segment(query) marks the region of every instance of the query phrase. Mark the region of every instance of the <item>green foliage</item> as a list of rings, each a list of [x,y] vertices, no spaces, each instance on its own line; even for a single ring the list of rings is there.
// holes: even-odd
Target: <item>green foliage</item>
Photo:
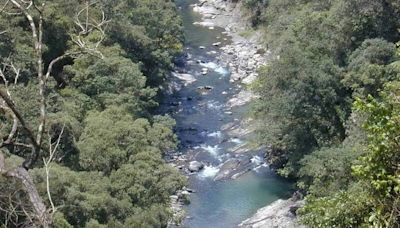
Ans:
[[[364,189],[362,185],[357,185],[352,187],[349,191],[340,191],[329,197],[325,197],[317,198],[313,196],[306,197],[306,206],[305,206],[299,210],[300,217],[302,222],[310,227],[368,227],[364,216],[369,213],[371,206],[368,202],[370,201],[369,195]]]
[[[66,67],[65,72],[70,79],[71,85],[76,88],[82,93],[96,100],[100,107],[106,107],[112,105],[125,106],[127,110],[133,113],[142,114],[148,108],[156,104],[152,99],[155,95],[155,90],[146,86],[146,78],[140,70],[138,64],[133,63],[130,59],[123,57],[125,55],[119,47],[112,47],[107,47],[103,49],[104,59],[100,59],[93,56],[88,57],[84,56],[75,60],[74,65]]]
[[[374,210],[371,214],[369,221],[377,227],[391,227],[399,224],[400,212],[400,158],[398,138],[400,134],[400,105],[399,101],[400,93],[400,82],[388,83],[384,92],[382,92],[380,101],[372,98],[371,96],[366,100],[357,99],[355,103],[356,110],[366,114],[367,118],[363,126],[368,135],[368,143],[365,156],[363,156],[359,159],[359,163],[353,166],[355,175],[369,184],[371,189],[371,195],[375,196],[374,205]]]
[[[339,78],[341,71],[329,58],[322,57],[318,60],[314,58],[312,53],[299,51],[295,45],[286,49],[278,59],[272,62],[270,66],[260,72],[260,77],[253,89],[262,96],[255,105],[255,114],[260,123],[259,134],[262,142],[272,145],[271,156],[268,157],[273,166],[279,167],[288,162],[294,163],[305,154],[309,153],[312,149],[340,142],[344,136],[344,122],[347,117],[348,103],[347,98],[342,96],[345,92],[341,86]]]
[[[99,1],[90,6],[89,13],[93,18],[100,17],[102,8],[108,21],[104,41],[97,47],[100,54],[90,55],[86,53],[74,55],[61,61],[55,65],[46,90],[47,119],[46,123],[44,149],[56,144],[59,134],[63,131],[50,170],[50,192],[57,211],[53,216],[55,227],[165,227],[172,215],[169,209],[170,196],[185,185],[185,180],[177,171],[163,161],[164,152],[176,149],[177,139],[173,131],[175,123],[169,116],[156,116],[152,111],[157,105],[157,91],[172,66],[172,59],[182,51],[183,31],[174,1],[156,0],[113,1]],[[11,15],[0,13],[0,31],[6,31],[0,38],[0,62],[13,65],[21,69],[17,84],[10,91],[16,106],[30,127],[36,131],[39,118],[39,105],[35,56],[29,25],[23,15]],[[43,12],[44,18],[44,44],[43,65],[46,70],[52,59],[67,52],[75,52],[79,50],[70,38],[77,38],[76,32],[75,15],[83,7],[84,1],[55,0],[46,2]],[[15,206],[19,212],[11,217],[16,224],[24,224],[29,220],[18,205],[18,201],[29,202],[18,183],[11,183],[1,176],[0,183],[0,208],[7,208]],[[48,157],[48,150],[42,150],[39,161],[31,174],[42,198],[47,199],[46,181],[42,158]],[[1,151],[7,155],[7,165],[14,164],[14,160],[28,156],[30,149],[14,146],[8,146]],[[1,108],[0,123],[0,135],[4,140],[8,135],[12,126],[12,116]],[[79,35],[91,47],[102,38],[99,31]],[[26,132],[18,128],[16,140],[26,140]],[[8,67],[5,72],[10,81],[16,80]],[[0,217],[5,218],[5,213],[0,209]],[[50,202],[46,200],[46,206],[50,208]],[[0,226],[5,225],[1,219]]]
[[[108,14],[114,18],[113,22],[110,27],[109,38],[109,42],[116,42],[123,48],[130,58],[139,61],[143,64],[142,69],[145,75],[148,76],[148,80],[151,85],[157,85],[165,78],[171,66],[172,57],[181,52],[183,48],[182,43],[183,39],[182,22],[177,13],[176,7],[173,1],[169,0],[164,1],[156,0],[132,0],[128,1],[120,0],[115,1],[103,1]]]
[[[299,175],[301,179],[299,186],[308,190],[309,193],[316,197],[328,196],[340,191],[346,190],[350,183],[354,182],[354,178],[351,174],[351,167],[354,162],[361,154],[357,151],[353,151],[354,149],[348,146],[349,147],[329,148],[323,148],[310,154],[305,156],[301,161],[301,167]]]
[[[260,78],[252,88],[261,95],[261,99],[255,102],[255,115],[259,122],[260,143],[271,145],[268,158],[272,165],[278,168],[285,168],[280,171],[287,176],[298,171],[298,161],[305,155],[319,148],[339,145],[345,138],[345,124],[351,113],[352,98],[358,95],[377,94],[383,84],[397,78],[398,70],[391,64],[396,60],[394,44],[385,40],[393,41],[399,38],[396,31],[399,26],[398,5],[391,2],[387,4],[383,1],[372,2],[363,0],[341,1],[278,1],[270,0],[261,8],[264,19],[262,24],[267,32],[266,39],[278,57],[260,72]],[[379,39],[369,39],[379,37]]]
[[[157,222],[164,225],[171,215],[168,210],[169,196],[184,185],[184,180],[174,169],[163,165],[163,161],[159,155],[148,153],[150,152],[141,152],[146,155],[144,159],[135,159],[133,164],[127,164],[115,171],[109,176],[105,176],[100,172],[95,171],[89,172],[76,172],[62,166],[56,165],[52,165],[50,182],[52,199],[59,212],[65,219],[57,217],[56,221],[68,227],[67,223],[76,227],[83,227],[98,224],[109,225],[116,222],[122,224],[133,219],[140,219],[142,224],[152,224]],[[33,174],[40,192],[44,195],[46,194],[46,188],[43,169],[36,169]]]
[[[345,76],[343,80],[344,85],[353,89],[357,93],[354,95],[363,96],[372,95],[376,96],[385,83],[397,79],[399,72],[391,63],[395,61],[396,53],[395,45],[384,40],[378,39],[366,39],[361,45],[361,46],[350,55],[349,60],[348,72]]]
[[[102,112],[92,112],[88,114],[85,123],[85,128],[77,144],[80,151],[80,163],[82,167],[88,170],[99,170],[108,173],[119,168],[123,164],[128,163],[129,160],[135,160],[134,157],[141,151],[149,151],[153,153],[153,156],[159,157],[163,151],[174,149],[176,145],[176,138],[169,125],[164,126],[162,122],[157,122],[152,126],[147,119],[138,119],[134,120],[130,115],[121,108],[116,107],[112,107]]]
[[[269,145],[266,155],[268,161],[281,175],[299,178],[298,186],[308,193],[306,205],[302,211],[303,222],[312,227],[396,227],[400,224],[399,217],[399,157],[397,141],[398,135],[398,97],[400,69],[395,44],[400,39],[398,31],[400,24],[400,5],[398,1],[340,0],[327,1],[307,0],[279,0],[261,1],[252,0],[241,2],[254,13],[250,18],[256,26],[266,31],[264,40],[272,50],[276,57],[263,68],[259,70],[259,77],[252,87],[254,91],[260,95],[260,99],[253,102],[253,114],[257,122],[259,142],[264,145]],[[364,129],[360,126],[364,122]]]

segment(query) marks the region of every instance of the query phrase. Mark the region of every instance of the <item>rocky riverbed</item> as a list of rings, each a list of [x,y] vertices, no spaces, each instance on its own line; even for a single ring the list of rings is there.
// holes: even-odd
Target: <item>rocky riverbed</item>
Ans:
[[[225,110],[225,114],[229,115],[233,112],[231,110],[245,105],[257,97],[244,86],[250,84],[257,78],[257,69],[261,66],[266,64],[269,57],[269,52],[265,50],[259,45],[255,34],[250,38],[245,38],[238,34],[247,27],[240,18],[240,7],[227,1],[219,0],[203,0],[198,3],[192,5],[192,10],[202,15],[201,21],[194,22],[195,25],[204,26],[213,29],[216,27],[221,27],[225,29],[224,33],[232,39],[228,44],[216,41],[212,45],[218,47],[220,51],[208,51],[210,55],[219,53],[216,57],[221,69],[229,68],[230,74],[230,82],[235,83],[238,90],[228,101],[224,106]],[[238,153],[235,157],[227,160],[221,165],[221,168],[215,178],[215,180],[225,180],[231,178],[235,178],[251,170],[251,157],[239,155],[254,149],[253,147],[249,147],[245,142],[241,142],[230,151]],[[196,161],[198,154],[196,150],[192,150],[184,154],[177,152],[178,153],[169,154],[168,161],[173,163],[173,166],[177,167],[182,170],[185,174],[190,175],[203,169],[207,164]],[[236,138],[236,141],[243,139],[252,132],[251,120],[235,119],[233,121],[220,127],[222,131],[226,131],[231,140]],[[175,79],[170,84],[171,93],[196,81],[195,76],[186,72],[181,72],[181,67],[177,71],[172,73]],[[205,76],[209,71],[207,67],[217,68],[201,60],[192,59],[191,55],[187,54],[182,60],[184,65],[200,64],[204,65],[200,73]],[[204,95],[213,89],[213,86],[202,86],[197,88],[198,92]],[[206,49],[207,47],[199,45],[198,49]],[[196,169],[192,169],[195,162],[197,164]],[[222,95],[228,94],[225,90]],[[227,141],[228,139],[224,139],[220,141]]]
[[[271,53],[262,46],[259,41],[260,35],[257,31],[248,32],[249,27],[245,22],[241,13],[241,5],[232,3],[233,2],[222,0],[203,0],[198,3],[193,5],[193,10],[200,13],[202,16],[202,21],[194,23],[211,28],[215,26],[226,29],[224,33],[232,38],[232,43],[221,47],[222,53],[218,58],[227,65],[228,65],[231,72],[231,82],[240,82],[247,85],[251,84],[258,77],[257,70],[258,68],[266,64],[271,56]],[[245,37],[240,34],[247,33],[249,34]]]
[[[166,158],[167,162],[178,169],[190,179],[192,191],[182,190],[171,197],[171,207],[176,219],[171,222],[171,226],[184,216],[182,208],[188,198],[195,200],[195,205],[199,204],[198,200],[215,196],[204,195],[201,189],[207,184],[211,188],[218,188],[207,194],[219,194],[219,191],[227,191],[218,182],[236,179],[252,171],[256,174],[261,167],[270,182],[275,182],[276,187],[272,186],[259,189],[258,178],[248,180],[244,178],[234,184],[243,183],[237,191],[252,187],[242,195],[253,194],[248,191],[269,191],[275,188],[280,190],[278,196],[285,192],[286,184],[277,179],[269,170],[264,162],[262,148],[256,148],[250,143],[253,131],[252,120],[244,117],[247,104],[257,97],[246,87],[257,78],[257,69],[268,62],[271,54],[258,43],[258,33],[254,32],[251,36],[244,37],[239,34],[245,31],[246,26],[241,18],[239,6],[223,0],[204,0],[190,6],[190,10],[200,13],[201,17],[192,22],[192,26],[204,27],[210,31],[218,30],[215,40],[187,47],[187,52],[179,61],[179,65],[173,73],[167,90],[169,95],[174,98],[169,100],[167,105],[172,107],[170,113],[177,121],[177,133],[181,142],[181,149],[167,154]],[[206,211],[204,215],[192,213],[200,213],[204,205],[200,205],[194,209],[189,209],[190,216],[204,217],[205,221],[191,221],[192,218],[186,217],[186,225],[190,227],[200,227],[209,221],[213,221]],[[247,207],[237,211],[235,205],[230,209],[248,216],[247,209],[254,213],[253,203],[247,201],[252,197],[245,197],[242,205]],[[244,219],[243,215],[235,215],[234,220],[241,219],[236,222],[220,219],[218,227],[231,227],[238,224],[240,220]],[[267,192],[259,196],[277,199],[271,193]],[[214,201],[200,203],[219,208],[221,204],[214,205]],[[251,180],[254,186],[245,183]],[[235,213],[229,211],[229,217]],[[190,197],[193,192],[200,190]],[[256,208],[263,206],[259,204]],[[224,27],[224,31],[219,30]]]

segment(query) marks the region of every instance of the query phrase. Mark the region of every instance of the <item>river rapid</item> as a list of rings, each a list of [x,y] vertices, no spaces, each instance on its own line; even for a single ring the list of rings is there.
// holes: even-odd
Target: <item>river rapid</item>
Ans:
[[[189,188],[197,192],[190,195],[190,204],[185,207],[187,214],[182,227],[199,228],[209,227],[216,228],[229,228],[236,227],[240,222],[254,214],[258,209],[271,203],[280,198],[287,198],[290,194],[290,183],[276,176],[263,161],[261,149],[239,154],[235,149],[245,143],[251,135],[244,137],[232,137],[227,131],[243,120],[248,110],[248,105],[230,108],[227,104],[230,99],[241,91],[238,85],[230,82],[230,72],[228,67],[217,59],[222,52],[219,47],[231,43],[231,39],[223,34],[224,29],[216,27],[212,29],[193,24],[201,20],[201,16],[193,11],[190,5],[197,2],[193,0],[176,0],[183,20],[186,41],[185,45],[186,57],[181,60],[179,66],[176,70],[178,74],[191,75],[190,80],[181,81],[181,88],[171,94],[167,95],[161,106],[162,112],[170,114],[177,121],[176,132],[180,141],[179,153],[185,156],[185,162],[198,161],[204,164],[204,168],[198,172],[187,174],[189,178]],[[217,176],[221,174],[221,168],[225,162],[233,159],[247,161],[244,170],[249,171],[233,179],[215,180]],[[212,46],[217,42],[222,42],[217,46]]]

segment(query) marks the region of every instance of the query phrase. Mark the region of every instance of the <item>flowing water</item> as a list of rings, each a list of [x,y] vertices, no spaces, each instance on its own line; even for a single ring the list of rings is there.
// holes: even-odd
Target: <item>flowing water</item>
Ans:
[[[260,208],[267,205],[280,198],[288,197],[290,184],[276,176],[268,167],[260,156],[250,155],[253,171],[249,172],[235,180],[221,181],[212,180],[218,172],[222,163],[234,155],[228,152],[230,148],[242,144],[244,139],[234,138],[229,138],[221,128],[225,124],[240,120],[246,111],[247,107],[235,108],[227,112],[225,104],[232,95],[238,93],[239,89],[229,82],[229,69],[219,62],[216,57],[221,52],[217,47],[213,47],[211,43],[218,42],[226,43],[230,42],[229,37],[224,37],[222,28],[211,29],[192,24],[196,21],[200,21],[200,16],[192,11],[189,5],[195,3],[195,0],[177,0],[184,23],[186,42],[186,51],[189,57],[189,62],[182,70],[194,76],[196,81],[167,97],[162,106],[165,113],[170,113],[177,123],[176,130],[181,143],[180,148],[181,152],[195,154],[195,160],[203,162],[207,164],[202,171],[189,177],[189,187],[197,192],[191,195],[191,203],[186,207],[188,217],[184,222],[184,227],[197,228],[209,227],[214,228],[229,228],[236,227],[239,223],[253,214]],[[202,86],[212,86],[212,89],[203,93],[199,92],[197,88]],[[207,75],[201,74],[205,67],[208,71]],[[202,45],[205,49],[199,49]]]

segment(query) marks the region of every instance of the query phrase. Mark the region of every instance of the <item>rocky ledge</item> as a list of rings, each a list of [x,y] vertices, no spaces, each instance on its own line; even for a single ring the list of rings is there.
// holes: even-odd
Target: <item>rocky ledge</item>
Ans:
[[[305,228],[305,226],[298,223],[296,215],[297,210],[304,205],[304,201],[299,199],[298,194],[295,193],[293,197],[287,200],[283,200],[281,199],[276,201],[270,205],[266,207],[259,209],[255,215],[239,224],[239,227],[244,228]]]

